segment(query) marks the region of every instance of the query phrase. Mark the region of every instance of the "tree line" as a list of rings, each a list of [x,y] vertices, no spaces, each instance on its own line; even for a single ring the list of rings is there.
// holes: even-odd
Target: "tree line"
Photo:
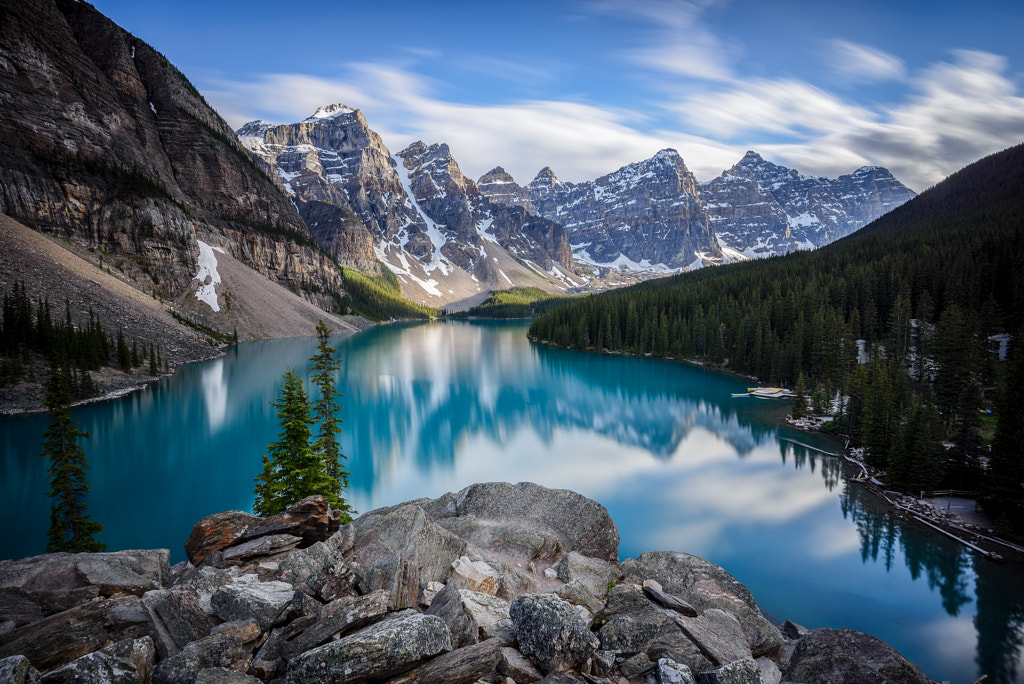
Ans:
[[[1024,173],[1024,146],[1018,146],[970,166],[858,232],[819,250],[697,271],[569,302],[535,319],[528,334],[534,339],[570,348],[698,360],[773,383],[805,385],[804,396],[835,413],[834,428],[865,448],[868,461],[888,471],[890,485],[913,492],[947,483],[958,489],[977,483],[984,488],[990,506],[1008,527],[1024,531],[1024,499],[1019,456],[1008,435],[1021,433],[1015,392],[1023,381],[989,350],[991,336],[1008,332],[1018,339],[1024,311],[1024,195],[1019,190]],[[982,442],[984,407],[995,407],[998,420],[991,442],[991,468],[978,468],[990,454]]]
[[[66,379],[71,401],[94,396],[99,392],[89,372],[104,366],[117,367],[126,372],[141,368],[155,376],[170,369],[159,345],[140,343],[135,337],[129,342],[120,328],[114,336],[104,329],[90,307],[85,325],[75,325],[72,318],[70,302],[65,299],[63,316],[55,317],[49,300],[43,297],[33,304],[23,282],[15,281],[9,292],[4,292],[0,322],[0,384],[10,384],[35,375],[34,362],[41,355],[50,367],[60,368]]]

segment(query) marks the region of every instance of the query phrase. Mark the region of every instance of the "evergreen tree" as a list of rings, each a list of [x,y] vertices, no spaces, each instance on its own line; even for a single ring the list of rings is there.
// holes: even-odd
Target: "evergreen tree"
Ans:
[[[800,419],[805,417],[808,411],[805,380],[803,374],[804,373],[800,373],[797,382],[792,402],[791,415],[793,419]]]
[[[348,478],[349,474],[343,467],[341,461],[345,458],[342,453],[339,441],[342,421],[335,415],[339,408],[336,398],[338,394],[334,375],[340,368],[340,362],[334,358],[335,350],[329,343],[330,331],[321,319],[316,327],[317,337],[317,351],[311,358],[313,375],[312,379],[318,390],[318,399],[313,403],[314,420],[319,423],[319,429],[313,449],[324,465],[326,472],[331,479],[331,489],[321,492],[328,500],[332,508],[340,510],[342,523],[350,522],[354,511],[344,498],[343,491],[349,487]]]
[[[50,496],[52,500],[46,552],[90,552],[105,551],[106,545],[94,539],[103,529],[102,525],[88,518],[85,494],[90,490],[86,476],[88,465],[85,453],[77,440],[82,437],[88,438],[88,434],[78,430],[77,424],[70,416],[68,409],[71,400],[66,372],[55,363],[51,368],[46,394],[45,404],[52,420],[44,435],[45,440],[41,456],[49,459]]]
[[[300,378],[291,368],[284,373],[284,383],[278,401],[273,402],[281,428],[278,438],[268,446],[263,458],[263,470],[256,480],[254,512],[262,516],[276,515],[305,497],[316,494],[327,494],[333,490],[332,479],[310,443],[312,421],[309,398]]]

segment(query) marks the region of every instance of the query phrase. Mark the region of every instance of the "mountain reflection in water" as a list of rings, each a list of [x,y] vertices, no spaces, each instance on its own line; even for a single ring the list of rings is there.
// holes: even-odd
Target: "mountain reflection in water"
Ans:
[[[456,490],[473,482],[531,480],[550,487],[571,488],[605,504],[620,529],[622,558],[664,549],[694,553],[723,566],[750,588],[764,610],[776,619],[791,619],[808,627],[850,627],[883,637],[937,680],[1011,682],[1020,680],[1024,600],[1019,563],[992,564],[927,528],[900,520],[861,486],[846,481],[850,465],[784,440],[792,439],[833,452],[838,445],[819,434],[798,432],[777,421],[787,403],[731,395],[749,384],[745,380],[682,363],[573,352],[528,344],[525,323],[440,322],[388,325],[334,340],[339,356],[344,449],[352,476],[349,499],[359,511]],[[177,376],[124,399],[75,408],[72,414],[93,437],[82,442],[92,463],[90,513],[105,526],[102,538],[112,548],[170,548],[173,562],[183,558],[181,546],[197,519],[217,511],[251,508],[253,479],[260,472],[262,452],[279,431],[270,400],[276,398],[286,366],[304,372],[315,345],[313,337],[251,343],[230,349],[223,359],[182,369]],[[0,420],[0,558],[43,553],[49,506],[44,461],[38,457],[46,416]]]

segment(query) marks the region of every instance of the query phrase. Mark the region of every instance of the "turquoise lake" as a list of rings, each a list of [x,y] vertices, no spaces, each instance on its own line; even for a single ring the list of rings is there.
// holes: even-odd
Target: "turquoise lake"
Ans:
[[[359,512],[420,497],[434,497],[479,481],[533,481],[546,486],[573,489],[604,504],[620,528],[622,559],[650,550],[677,550],[699,555],[721,565],[748,586],[771,620],[793,620],[807,627],[850,627],[887,640],[934,679],[968,684],[986,673],[986,684],[1024,681],[1024,567],[1016,560],[996,565],[929,529],[896,519],[872,494],[846,480],[850,465],[786,441],[795,440],[833,452],[840,446],[820,435],[796,431],[779,422],[785,403],[729,396],[746,388],[745,380],[682,363],[582,353],[534,346],[525,339],[526,323],[437,322],[387,325],[333,340],[343,364],[339,374],[344,434],[342,443],[351,473],[349,500]],[[71,414],[92,437],[82,442],[90,459],[90,514],[105,526],[101,539],[112,549],[169,547],[173,563],[185,559],[182,546],[194,523],[208,514],[230,509],[250,510],[263,449],[279,432],[272,406],[287,366],[304,372],[314,349],[314,337],[244,343],[214,361],[184,367],[177,375],[124,398],[75,408]],[[44,553],[49,506],[45,461],[38,456],[47,419],[40,415],[0,420],[0,559]]]

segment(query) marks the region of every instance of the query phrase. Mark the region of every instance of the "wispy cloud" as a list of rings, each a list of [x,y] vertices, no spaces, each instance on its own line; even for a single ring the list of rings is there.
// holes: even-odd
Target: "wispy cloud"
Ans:
[[[882,50],[840,39],[831,40],[829,60],[831,68],[840,78],[857,83],[871,83],[892,80],[903,80],[906,75],[906,68],[902,60]]]
[[[644,46],[624,49],[624,55],[634,63],[670,75],[710,81],[727,81],[733,77],[729,61],[736,47],[707,28],[699,17],[710,6],[717,4],[714,0],[699,1],[679,0],[647,0],[640,2],[629,0],[605,0],[594,4],[596,11],[630,17],[649,25],[649,33]]]

